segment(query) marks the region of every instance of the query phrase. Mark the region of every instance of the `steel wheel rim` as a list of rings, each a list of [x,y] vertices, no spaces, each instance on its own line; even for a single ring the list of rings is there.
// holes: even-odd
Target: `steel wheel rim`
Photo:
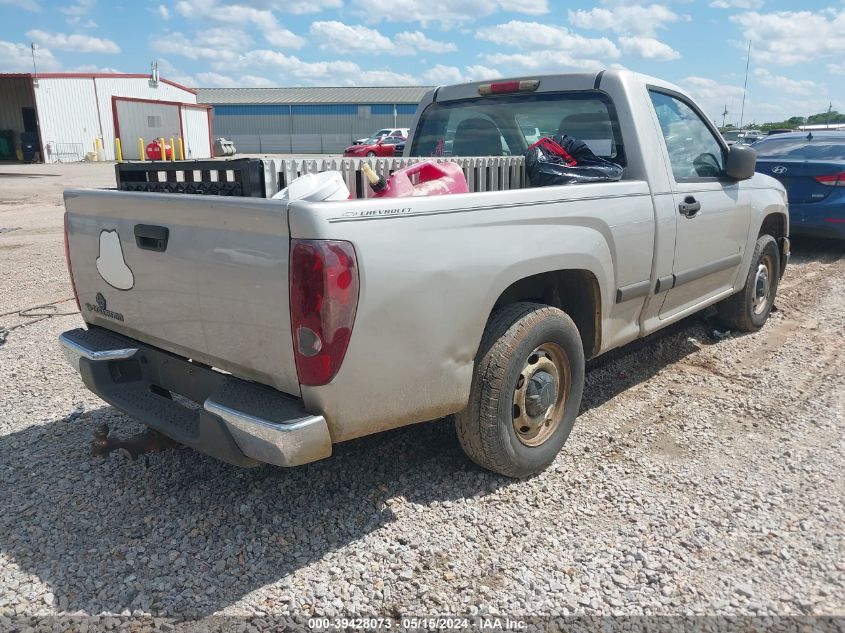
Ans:
[[[561,347],[555,343],[544,343],[529,354],[517,380],[513,395],[512,417],[514,431],[519,441],[525,446],[534,447],[541,445],[553,435],[561,423],[571,384],[571,372],[568,357]]]
[[[755,275],[752,293],[752,308],[754,313],[758,315],[764,313],[768,306],[770,299],[772,284],[771,285],[773,264],[771,257],[765,255],[759,264]]]

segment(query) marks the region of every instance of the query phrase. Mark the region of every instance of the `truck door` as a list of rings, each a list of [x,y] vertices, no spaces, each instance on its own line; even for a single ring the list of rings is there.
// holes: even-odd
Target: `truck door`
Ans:
[[[752,210],[741,192],[739,183],[726,177],[724,171],[727,148],[698,109],[681,95],[667,90],[653,88],[649,91],[665,142],[667,157],[671,167],[672,195],[675,209],[676,239],[672,275],[660,279],[658,293],[669,287],[659,313],[660,318],[666,318],[731,288],[734,284],[746,245]]]

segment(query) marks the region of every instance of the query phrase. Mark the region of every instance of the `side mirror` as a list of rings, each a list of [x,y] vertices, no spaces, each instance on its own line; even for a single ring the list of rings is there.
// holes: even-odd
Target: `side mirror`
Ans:
[[[750,147],[738,144],[729,147],[725,170],[726,175],[731,178],[738,180],[743,180],[751,178],[755,172],[757,154],[755,150]]]

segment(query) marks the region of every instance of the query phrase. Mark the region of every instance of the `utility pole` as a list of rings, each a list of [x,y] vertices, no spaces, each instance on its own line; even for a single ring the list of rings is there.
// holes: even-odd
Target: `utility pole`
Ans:
[[[725,126],[726,114],[727,116],[728,112],[726,105],[725,104],[724,109],[722,114],[723,118],[722,127],[723,129]]]
[[[832,107],[832,102],[830,102],[826,117],[826,128],[830,128],[830,118]]]
[[[739,129],[741,130],[743,126],[744,110],[746,95],[749,65],[750,65],[751,39],[749,40],[748,45],[747,59],[743,92],[741,112]]]

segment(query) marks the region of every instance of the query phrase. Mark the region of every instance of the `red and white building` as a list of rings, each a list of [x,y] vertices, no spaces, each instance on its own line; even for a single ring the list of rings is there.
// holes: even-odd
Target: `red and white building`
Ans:
[[[182,138],[185,158],[208,158],[212,156],[211,107],[197,103],[196,91],[167,79],[139,74],[95,73],[42,73],[34,74],[0,74],[0,133],[13,137],[15,150],[37,137],[37,158],[45,162],[69,162],[83,160],[87,153],[95,150],[95,139],[99,139],[104,160],[115,160],[115,139],[120,137],[123,159],[136,161],[139,157],[139,138],[145,145],[157,138]]]

